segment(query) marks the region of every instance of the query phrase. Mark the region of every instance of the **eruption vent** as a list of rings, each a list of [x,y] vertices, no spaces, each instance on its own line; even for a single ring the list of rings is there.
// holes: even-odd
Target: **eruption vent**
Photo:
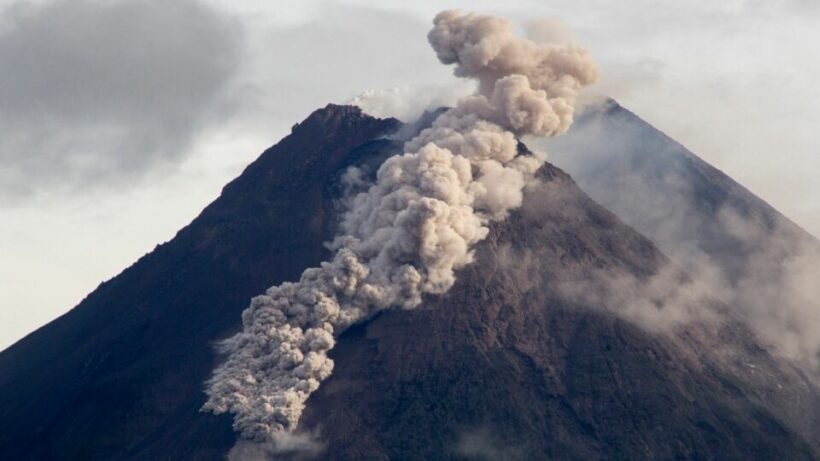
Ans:
[[[479,93],[465,98],[405,145],[405,153],[388,158],[379,169],[375,183],[349,200],[349,207],[342,217],[341,234],[331,243],[336,256],[319,267],[305,270],[298,282],[275,286],[253,300],[242,316],[244,330],[221,344],[227,358],[208,383],[206,411],[235,413],[234,428],[247,438],[260,441],[271,441],[279,431],[295,429],[308,397],[332,373],[333,365],[327,354],[334,345],[336,336],[353,324],[387,308],[417,308],[425,294],[444,294],[455,282],[455,271],[473,261],[473,246],[488,234],[488,222],[504,219],[509,211],[521,205],[523,191],[545,159],[538,155],[518,155],[516,135],[552,136],[565,132],[570,125],[578,90],[596,80],[596,67],[584,49],[573,45],[539,45],[515,35],[512,24],[500,18],[446,11],[437,15],[428,39],[443,64],[456,64],[455,75],[479,80]]]

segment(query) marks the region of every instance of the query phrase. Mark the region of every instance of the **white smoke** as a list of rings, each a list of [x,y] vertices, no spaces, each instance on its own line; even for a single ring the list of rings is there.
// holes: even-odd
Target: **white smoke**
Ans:
[[[525,32],[527,37],[537,43],[546,44],[577,44],[577,40],[575,35],[571,29],[563,22],[554,18],[539,18],[534,20],[528,21],[525,25]]]
[[[526,447],[513,445],[511,446],[502,441],[496,432],[487,427],[480,427],[474,429],[465,431],[459,434],[456,444],[453,451],[460,457],[469,460],[492,461],[514,461],[527,459],[527,452]]]
[[[487,236],[489,222],[505,218],[509,211],[521,205],[524,190],[544,161],[541,155],[518,155],[517,135],[553,136],[564,132],[571,123],[577,91],[596,80],[596,68],[586,52],[575,45],[539,45],[515,35],[512,23],[498,18],[446,11],[436,16],[429,40],[442,63],[456,65],[456,75],[479,80],[479,93],[461,100],[405,145],[405,153],[387,159],[377,172],[375,183],[348,201],[349,208],[342,217],[340,234],[330,245],[336,256],[319,267],[305,270],[298,282],[271,287],[265,294],[254,298],[242,315],[243,331],[221,344],[227,360],[217,368],[207,387],[208,400],[203,408],[216,413],[234,412],[234,428],[249,440],[271,441],[278,432],[295,429],[309,395],[332,373],[333,365],[327,354],[334,345],[336,336],[349,326],[387,308],[416,308],[425,294],[443,294],[455,283],[455,271],[473,261],[473,246]]]
[[[731,288],[733,304],[740,308],[740,314],[765,342],[781,354],[799,364],[816,382],[820,384],[820,282],[820,246],[814,238],[797,235],[788,228],[777,227],[773,230],[767,230],[727,206],[719,211],[718,218],[723,229],[740,240],[755,245],[737,281]]]
[[[227,456],[227,461],[269,461],[277,459],[286,459],[295,461],[302,460],[315,459],[322,452],[323,446],[316,439],[316,434],[281,431],[271,435],[270,440],[259,442],[240,440],[232,447]]]
[[[454,107],[460,99],[475,92],[475,82],[463,80],[458,80],[453,85],[441,86],[405,86],[382,89],[375,89],[367,90],[351,99],[348,104],[358,106],[366,113],[375,117],[382,118],[392,117],[404,121],[417,120],[426,111],[432,111],[442,107]]]

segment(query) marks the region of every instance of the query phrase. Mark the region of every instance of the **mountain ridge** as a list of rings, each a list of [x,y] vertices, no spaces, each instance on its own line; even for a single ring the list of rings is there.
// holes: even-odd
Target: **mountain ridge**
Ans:
[[[669,251],[673,250],[672,243],[690,245],[707,254],[719,254],[716,264],[725,261],[741,266],[750,250],[748,242],[741,242],[715,220],[723,208],[731,208],[768,232],[786,232],[790,238],[817,242],[817,238],[738,182],[612,99],[607,99],[581,111],[570,132],[547,143],[554,161],[568,171],[590,195],[630,224]],[[679,232],[673,234],[658,223],[664,219],[672,220]],[[699,215],[684,226],[677,214],[691,213]],[[741,261],[731,261],[734,251],[742,252]]]

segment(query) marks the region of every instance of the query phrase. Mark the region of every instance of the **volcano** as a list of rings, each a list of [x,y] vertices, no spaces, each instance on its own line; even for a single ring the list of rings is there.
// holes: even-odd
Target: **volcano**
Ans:
[[[475,262],[458,272],[456,285],[443,296],[427,296],[419,309],[385,311],[343,332],[330,356],[337,363],[331,377],[310,397],[298,430],[313,434],[322,459],[820,459],[820,391],[800,368],[770,350],[743,321],[692,322],[671,333],[649,329],[618,312],[625,307],[602,298],[571,297],[560,288],[601,273],[627,277],[639,286],[673,266],[685,285],[687,266],[676,249],[694,243],[725,267],[743,267],[735,251],[719,251],[706,244],[732,241],[727,229],[711,227],[684,239],[662,233],[617,201],[606,201],[603,185],[590,196],[563,170],[548,162],[538,173],[539,183],[525,191],[524,204],[504,221],[493,223],[489,236],[476,247]],[[0,353],[0,452],[4,459],[224,459],[237,441],[230,416],[202,412],[205,382],[220,359],[213,344],[238,331],[249,300],[272,285],[297,279],[305,268],[316,266],[330,256],[324,244],[336,234],[343,173],[354,164],[373,172],[387,157],[401,151],[399,120],[369,117],[356,107],[328,105],[293,127],[291,134],[263,153],[184,229],[89,295],[74,309]],[[669,155],[655,161],[685,178],[698,178],[707,166],[630,113],[609,105],[584,115],[578,136],[595,120],[597,128],[614,137],[626,126],[639,131]],[[708,167],[716,181],[699,181],[699,197],[728,197],[744,205],[744,220],[768,217],[781,223],[781,215],[729,178]],[[602,144],[581,152],[630,166],[640,162],[623,160],[624,151]],[[706,223],[722,209],[705,201],[696,208]],[[654,169],[623,166],[611,175],[646,175]],[[707,300],[702,308],[731,312],[734,306]],[[562,149],[580,151],[572,128]],[[578,169],[583,187],[594,182],[594,174]]]

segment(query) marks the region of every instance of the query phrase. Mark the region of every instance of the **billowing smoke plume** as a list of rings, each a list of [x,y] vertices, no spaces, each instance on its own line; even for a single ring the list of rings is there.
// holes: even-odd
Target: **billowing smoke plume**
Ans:
[[[542,155],[518,155],[516,135],[554,136],[565,131],[571,123],[577,91],[597,78],[595,67],[585,50],[573,45],[541,45],[515,36],[512,24],[499,18],[446,11],[436,16],[429,40],[443,64],[456,64],[456,75],[479,80],[479,93],[463,99],[405,146],[405,153],[389,158],[378,170],[375,183],[351,199],[341,222],[341,234],[330,244],[336,255],[319,267],[305,270],[298,282],[279,284],[253,300],[243,315],[243,331],[221,344],[228,359],[218,367],[207,389],[208,400],[204,408],[217,413],[235,413],[234,428],[252,440],[269,440],[277,431],[295,429],[307,398],[332,373],[333,363],[327,355],[340,331],[382,309],[396,308],[412,309],[421,303],[423,295],[445,293],[455,282],[455,271],[473,261],[473,246],[486,237],[490,221],[502,219],[522,202],[523,190],[543,162]]]

